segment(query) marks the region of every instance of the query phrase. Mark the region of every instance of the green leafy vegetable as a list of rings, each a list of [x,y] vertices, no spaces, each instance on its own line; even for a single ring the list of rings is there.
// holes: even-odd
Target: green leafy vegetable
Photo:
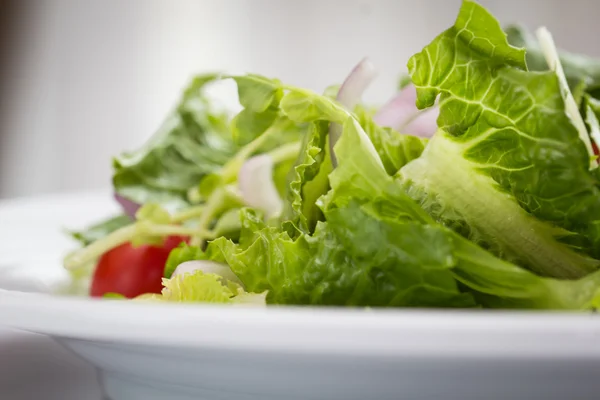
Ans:
[[[218,78],[213,74],[197,76],[186,89],[182,99],[160,129],[146,145],[137,151],[116,157],[113,162],[114,169],[113,184],[116,192],[126,198],[140,204],[152,202],[169,206],[173,208],[180,208],[188,204],[187,194],[189,189],[196,186],[202,177],[217,170],[228,161],[237,149],[228,127],[227,115],[223,111],[218,111],[204,95],[202,90],[204,86]]]
[[[232,134],[235,142],[240,145],[246,145],[266,131],[274,122],[279,116],[277,110],[270,109],[260,113],[256,113],[249,109],[244,109],[232,120]]]
[[[165,265],[164,278],[171,278],[171,276],[174,272],[178,265],[182,264],[184,262],[188,261],[204,259],[204,253],[199,247],[191,246],[185,243],[182,243],[176,248],[171,251]]]
[[[236,81],[238,88],[238,94],[240,103],[248,110],[258,113],[262,113],[270,108],[277,107],[283,94],[283,89],[281,83],[277,80],[268,78],[254,74],[250,74],[242,76],[235,76],[232,78]]]
[[[421,157],[402,168],[401,174],[411,193],[431,214],[502,257],[516,262],[544,275],[566,278],[579,278],[599,267],[598,254],[600,237],[597,222],[600,218],[600,200],[597,182],[589,170],[589,154],[566,112],[557,76],[552,72],[526,72],[525,51],[510,46],[498,23],[483,7],[466,0],[454,25],[409,60],[409,69],[417,91],[417,107],[422,108],[432,106],[440,94],[439,130],[429,144]]]
[[[401,134],[388,127],[381,127],[374,123],[371,116],[361,107],[357,107],[355,112],[359,122],[369,137],[376,149],[387,172],[391,175],[395,174],[398,170],[410,161],[419,157],[423,151],[428,141],[427,139],[409,135]]]
[[[300,153],[300,159],[295,166],[292,180],[289,184],[288,194],[289,198],[286,211],[286,219],[292,220],[300,229],[306,232],[312,231],[315,227],[317,222],[322,219],[322,214],[316,203],[317,199],[327,191],[329,185],[328,176],[332,169],[331,160],[327,153],[326,146],[329,124],[323,121],[312,123],[304,147]]]
[[[524,269],[499,259],[462,237],[434,222],[431,217],[401,190],[401,186],[385,172],[356,123],[349,119],[344,126],[343,134],[335,149],[340,163],[330,176],[332,189],[322,201],[326,222],[319,222],[313,235],[303,234],[293,240],[285,230],[266,226],[259,215],[248,210],[243,213],[242,239],[238,245],[221,237],[210,243],[211,258],[222,257],[251,291],[269,290],[268,302],[287,304],[316,304],[337,305],[466,307],[479,305],[501,307],[583,309],[592,307],[596,301],[600,272],[578,281],[563,281],[539,277]]]
[[[589,92],[594,92],[600,88],[600,60],[583,55],[560,51],[560,61],[563,67],[570,88],[575,94],[582,88]],[[525,27],[517,25],[511,25],[506,28],[507,39],[512,46],[526,48],[526,59],[529,70],[534,71],[545,71],[549,69],[543,52],[538,42],[534,36],[529,33]],[[577,99],[581,96],[575,96]]]
[[[264,294],[249,294],[243,290],[240,286],[230,282],[224,283],[219,275],[203,273],[199,270],[193,273],[187,274],[179,274],[175,277],[171,279],[163,278],[163,284],[164,288],[161,294],[150,294],[138,296],[136,300],[155,300],[171,302],[189,302],[222,303],[255,304],[264,304]]]

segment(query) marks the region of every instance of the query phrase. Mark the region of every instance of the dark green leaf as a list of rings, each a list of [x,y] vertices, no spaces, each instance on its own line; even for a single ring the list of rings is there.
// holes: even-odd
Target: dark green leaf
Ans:
[[[126,198],[141,204],[153,202],[177,209],[188,204],[187,195],[189,189],[196,186],[204,176],[220,169],[236,151],[237,147],[232,141],[226,114],[214,110],[212,105],[202,94],[202,86],[214,79],[215,74],[195,78],[186,90],[180,103],[146,145],[137,151],[116,157],[113,162],[114,169],[113,184],[116,192]]]

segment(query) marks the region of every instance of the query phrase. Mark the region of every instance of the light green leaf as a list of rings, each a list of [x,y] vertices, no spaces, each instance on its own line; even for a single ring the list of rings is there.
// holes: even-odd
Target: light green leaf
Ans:
[[[240,213],[240,208],[234,208],[229,210],[221,215],[213,229],[217,238],[222,236],[232,240],[238,240],[241,228]]]
[[[269,128],[279,116],[277,109],[271,109],[258,113],[246,108],[241,111],[232,121],[232,133],[234,141],[241,146],[245,145],[255,139]]]
[[[178,247],[172,250],[171,251],[165,265],[164,274],[163,274],[165,278],[171,278],[171,276],[179,265],[187,261],[189,261],[205,259],[205,254],[199,247],[195,246],[191,246],[186,243],[181,243]]]
[[[158,204],[152,203],[147,203],[140,207],[136,213],[136,219],[139,221],[146,221],[158,224],[167,224],[171,222],[171,214]]]
[[[597,271],[579,280],[560,280],[540,277],[518,266],[498,259],[466,239],[456,236],[454,243],[454,254],[459,260],[453,271],[455,278],[470,289],[479,303],[486,307],[495,308],[573,310],[589,310],[598,307],[598,301],[600,297],[600,272]]]
[[[171,279],[163,278],[163,287],[159,300],[174,302],[195,302],[218,303],[230,303],[233,297],[236,293],[232,291],[230,287],[224,285],[220,276],[215,274],[206,274],[199,270],[193,273],[185,274],[179,274],[175,277]]]
[[[365,109],[359,106],[355,111],[358,120],[373,144],[388,174],[393,175],[402,167],[410,161],[419,157],[428,141],[428,139],[399,133],[390,128],[385,128],[378,125],[373,122],[372,117]]]
[[[297,89],[299,90],[293,90],[285,94],[281,102],[281,108],[284,114],[293,121],[300,123],[311,122],[318,120],[327,120],[332,122],[343,123],[349,114],[342,106],[337,104],[335,100],[306,91]]]
[[[316,203],[318,198],[327,192],[329,187],[328,176],[332,169],[331,161],[328,155],[327,135],[329,130],[329,124],[325,121],[319,121],[311,124],[305,145],[300,154],[300,159],[294,168],[293,177],[289,185],[287,208],[285,212],[285,219],[293,221],[302,231],[309,232],[315,228],[317,222],[322,218],[322,214]]]
[[[275,79],[271,79],[255,74],[250,74],[241,76],[235,76],[231,77],[237,82],[239,100],[243,107],[253,112],[262,113],[273,107],[277,107],[283,94],[283,90],[279,81]]]
[[[282,101],[282,108],[288,115],[293,114],[301,121],[317,121],[312,123],[308,139],[295,169],[295,174],[290,186],[290,201],[286,215],[301,231],[310,232],[314,229],[316,222],[322,219],[321,212],[317,206],[319,197],[325,194],[329,188],[328,181],[335,180],[341,171],[348,171],[348,176],[343,176],[339,181],[356,181],[356,186],[352,190],[357,197],[361,183],[361,189],[368,193],[373,190],[372,183],[381,178],[386,185],[391,181],[386,175],[382,162],[384,160],[389,173],[393,174],[407,162],[419,156],[425,143],[423,139],[401,135],[396,132],[375,125],[368,110],[361,106],[357,107],[358,120],[337,105],[332,99],[302,90],[292,90]],[[329,123],[335,121],[342,121],[343,117],[346,124],[344,130],[352,130],[350,136],[338,150],[345,154],[340,157],[346,158],[344,168],[338,169],[329,175],[332,170],[331,160],[328,154],[327,136]],[[293,99],[288,104],[287,99]]]
[[[382,163],[371,141],[364,131],[353,117],[349,117],[343,125],[342,141],[341,138],[333,148],[338,158],[338,167],[330,174],[329,178],[332,189],[324,203],[326,207],[333,196],[350,196],[357,199],[365,199],[381,193],[392,180],[386,172]]]

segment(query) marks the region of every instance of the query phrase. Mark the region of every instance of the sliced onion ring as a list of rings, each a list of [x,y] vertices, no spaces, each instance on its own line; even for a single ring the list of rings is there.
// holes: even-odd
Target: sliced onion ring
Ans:
[[[244,202],[248,205],[263,211],[267,218],[279,215],[283,209],[283,202],[279,195],[273,179],[273,173],[274,163],[272,157],[266,153],[249,158],[240,169],[238,176],[238,185]]]
[[[360,101],[362,95],[366,89],[377,76],[377,72],[375,66],[368,58],[365,58],[356,65],[340,87],[336,98],[340,104],[350,111],[352,111]],[[335,123],[331,123],[329,133],[329,144],[331,157],[333,166],[337,166],[337,161],[333,149],[342,133],[342,126]]]
[[[425,137],[431,137],[435,132],[437,128],[437,119],[440,110],[436,107],[425,110],[419,110],[416,106],[416,90],[413,85],[409,85],[404,88],[378,111],[373,118],[374,122],[380,126],[389,127],[402,133]]]
[[[115,200],[120,204],[125,214],[132,218],[132,219],[136,219],[135,218],[136,213],[141,206],[137,203],[130,200],[116,193],[114,195]]]

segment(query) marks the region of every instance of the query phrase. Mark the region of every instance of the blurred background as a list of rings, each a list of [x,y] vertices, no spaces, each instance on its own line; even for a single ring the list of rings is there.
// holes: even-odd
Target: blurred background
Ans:
[[[178,97],[180,90],[194,73],[210,70],[224,70],[230,72],[254,72],[279,78],[293,84],[320,90],[333,83],[340,83],[353,66],[364,56],[369,56],[379,68],[380,76],[367,94],[367,101],[382,102],[393,94],[399,74],[405,70],[406,59],[453,22],[462,0],[178,0],[0,0],[0,197],[18,197],[54,192],[109,188],[111,174],[110,157],[124,150],[136,148],[153,133]],[[600,0],[481,0],[503,23],[520,22],[532,28],[545,24],[553,33],[559,47],[600,56],[598,15],[600,11]]]

